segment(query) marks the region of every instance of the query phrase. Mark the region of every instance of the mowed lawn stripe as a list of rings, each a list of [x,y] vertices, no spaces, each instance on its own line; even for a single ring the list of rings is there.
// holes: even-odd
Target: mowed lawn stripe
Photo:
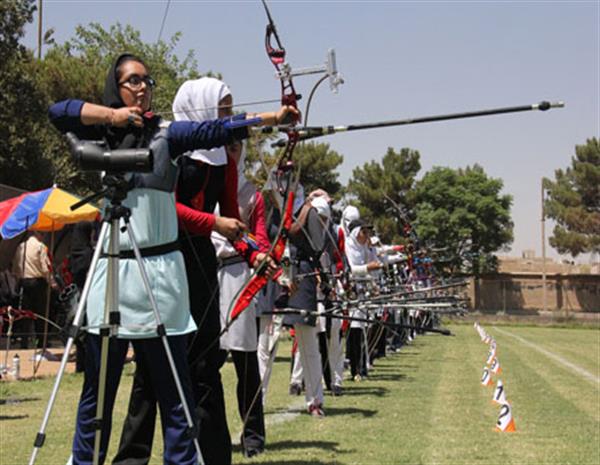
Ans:
[[[507,397],[513,408],[513,414],[518,432],[501,435],[514,437],[510,451],[511,459],[508,463],[523,464],[597,464],[600,452],[600,426],[598,414],[600,406],[596,388],[587,381],[575,375],[570,371],[550,363],[547,357],[539,352],[515,342],[513,338],[492,330],[492,334],[496,339],[498,346],[498,355],[503,371],[500,377],[505,385]]]
[[[596,387],[600,387],[600,378],[578,365],[548,350],[542,346],[534,343],[514,333],[494,327],[494,329],[504,335],[512,338],[531,349],[533,349],[549,358],[555,365],[557,364],[564,369],[565,367],[569,369],[577,375],[593,383]]]
[[[419,337],[412,345],[403,349],[401,353],[377,360],[375,369],[371,373],[369,379],[359,383],[345,381],[345,395],[338,398],[326,397],[325,418],[318,421],[304,414],[286,423],[269,427],[267,451],[251,461],[255,463],[373,464],[423,463],[423,453],[427,444],[426,432],[431,427],[431,410],[430,399],[434,388],[439,380],[439,364],[444,362],[442,338]]]
[[[379,456],[384,464],[418,464],[427,463],[426,453],[429,442],[429,433],[433,426],[434,404],[432,400],[439,385],[443,380],[441,367],[450,360],[447,355],[448,345],[454,342],[451,338],[434,335],[419,336],[409,347],[403,349],[399,355],[394,355],[385,362],[391,367],[398,364],[407,376],[405,383],[389,383],[390,394],[382,407],[381,424],[379,428],[385,436]],[[361,463],[378,463],[378,456],[373,456],[373,461]],[[385,424],[392,426],[385,435]],[[375,381],[379,375],[374,373]]]
[[[504,329],[511,333],[522,337],[532,343],[540,345],[545,349],[564,358],[588,371],[598,377],[600,377],[600,331],[596,329],[551,328],[539,327],[507,327],[499,326],[499,329]]]
[[[499,408],[491,404],[491,400],[494,388],[482,386],[480,380],[488,353],[488,346],[482,343],[478,335],[473,329],[466,326],[453,327],[456,337],[446,348],[446,362],[440,367],[442,378],[433,399],[432,428],[429,434],[430,444],[427,451],[426,463],[473,464],[507,463],[511,456],[507,451],[511,438],[501,438],[494,430]]]

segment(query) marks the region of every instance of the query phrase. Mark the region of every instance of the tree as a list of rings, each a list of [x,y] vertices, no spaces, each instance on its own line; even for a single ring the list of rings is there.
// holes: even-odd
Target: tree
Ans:
[[[181,35],[176,33],[168,42],[145,44],[140,37],[140,33],[129,26],[113,25],[107,30],[95,23],[77,28],[75,37],[61,45],[54,43],[51,29],[45,33],[46,44],[50,46],[43,60],[34,59],[32,53],[20,44],[26,23],[31,22],[35,9],[33,0],[7,0],[0,3],[0,104],[3,109],[0,119],[0,182],[30,190],[44,188],[56,183],[68,190],[83,194],[100,187],[98,173],[84,173],[72,163],[68,148],[62,136],[52,128],[47,118],[47,110],[50,103],[68,98],[74,98],[101,103],[106,73],[116,56],[125,51],[138,55],[145,61],[158,84],[154,92],[153,111],[163,114],[166,119],[172,119],[171,103],[178,88],[184,80],[198,78],[200,74],[191,51],[182,61],[173,53]]]
[[[1,90],[0,95],[0,142],[0,182],[26,189],[33,189],[51,186],[53,178],[53,168],[50,159],[45,156],[44,140],[49,133],[49,126],[47,120],[47,97],[39,87],[35,69],[35,61],[30,51],[18,43],[23,36],[26,23],[31,22],[35,8],[32,0],[9,0],[0,2],[0,86]]]
[[[300,181],[304,188],[306,193],[318,188],[326,190],[334,200],[339,200],[343,192],[342,186],[338,179],[337,167],[343,162],[343,156],[330,148],[329,144],[321,143],[305,142],[296,146],[293,155],[295,167],[300,170]],[[282,151],[277,151],[273,153],[268,153],[261,148],[273,139],[262,136],[254,135],[247,145],[247,163],[252,174],[252,178],[260,190],[264,186],[268,172],[274,168],[280,157]]]
[[[561,253],[569,253],[574,257],[582,253],[600,252],[600,144],[598,139],[594,138],[587,140],[585,145],[575,145],[575,156],[571,158],[571,166],[565,170],[559,169],[555,171],[555,180],[543,179],[543,185],[548,194],[544,204],[545,214],[556,222],[552,235],[549,240],[551,245]]]
[[[416,185],[415,196],[417,221],[416,230],[420,240],[435,247],[460,252],[468,243],[469,249],[467,254],[455,253],[451,258],[451,267],[454,271],[466,264],[466,271],[477,274],[496,269],[497,261],[493,253],[511,243],[513,238],[510,210],[513,198],[509,195],[501,195],[503,184],[502,180],[488,177],[479,165],[463,169],[453,169],[445,167],[435,167],[424,176]]]
[[[123,26],[118,23],[106,30],[96,23],[91,23],[86,27],[78,26],[75,37],[61,45],[54,45],[38,65],[37,74],[40,78],[40,85],[51,102],[74,98],[101,103],[103,90],[107,71],[118,55],[126,51],[143,59],[157,83],[153,96],[153,111],[161,114],[167,119],[172,119],[171,104],[179,86],[186,80],[200,77],[192,51],[181,61],[173,52],[182,34],[177,33],[167,42],[147,44],[142,41],[139,32],[130,26]],[[99,177],[94,173],[84,173],[73,164],[64,140],[54,131],[52,136],[45,140],[46,150],[52,157],[55,168],[54,181],[72,190],[82,193],[90,189],[98,189]]]
[[[398,152],[389,147],[380,164],[376,161],[367,162],[362,167],[358,167],[353,170],[353,176],[349,183],[348,190],[350,194],[356,197],[357,205],[361,212],[361,216],[373,222],[378,234],[385,243],[403,242],[403,222],[394,211],[392,205],[385,201],[386,196],[390,197],[394,202],[404,207],[412,208],[414,204],[413,190],[415,183],[415,178],[421,167],[419,152],[405,147]]]

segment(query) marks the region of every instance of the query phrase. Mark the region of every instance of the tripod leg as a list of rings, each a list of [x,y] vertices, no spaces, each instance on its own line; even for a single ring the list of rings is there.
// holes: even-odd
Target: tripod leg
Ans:
[[[43,445],[46,437],[45,433],[63,375],[65,371],[68,358],[76,336],[80,329],[83,315],[83,311],[89,295],[91,284],[97,265],[105,238],[107,237],[109,224],[104,222],[100,231],[98,242],[91,262],[82,293],[72,325],[69,331],[69,336],[61,362],[44,416],[42,422],[40,429],[36,436],[34,443],[34,448],[28,465],[34,465],[39,450]]]
[[[108,368],[109,338],[116,336],[118,328],[119,287],[119,219],[116,217],[111,219],[108,266],[107,269],[107,278],[105,298],[104,323],[100,329],[100,335],[102,339],[101,344],[100,362],[98,384],[97,409],[95,424],[95,435],[93,461],[93,465],[99,465],[100,461],[101,443],[103,426],[104,407],[106,395],[107,372]]]
[[[168,341],[165,328],[161,320],[157,304],[152,291],[141,254],[128,221],[126,221],[126,227],[130,242],[133,248],[137,264],[138,264],[146,292],[150,300],[151,305],[157,325],[157,332],[162,341],[172,374],[183,409],[190,433],[193,433],[193,440],[196,450],[199,464],[204,465],[204,463],[197,436],[194,432],[195,426],[192,417],[175,363],[172,354]]]

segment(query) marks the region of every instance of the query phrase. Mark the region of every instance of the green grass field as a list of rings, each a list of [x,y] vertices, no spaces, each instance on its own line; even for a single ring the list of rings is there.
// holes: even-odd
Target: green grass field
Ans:
[[[503,373],[499,376],[504,383],[517,428],[516,433],[500,433],[493,431],[500,408],[491,403],[493,388],[479,385],[488,349],[471,325],[454,325],[456,337],[422,336],[399,353],[378,361],[368,380],[360,383],[346,382],[344,397],[326,397],[326,419],[318,420],[304,414],[302,398],[288,396],[287,391],[289,368],[289,342],[281,345],[267,401],[267,451],[260,456],[246,461],[237,445],[234,451],[234,463],[279,464],[287,465],[319,464],[600,464],[600,332],[596,329],[566,329],[483,325],[496,339]],[[34,437],[39,427],[51,388],[51,380],[0,384],[0,465],[27,463]],[[38,464],[64,464],[68,456],[81,380],[80,375],[70,375],[65,378],[47,433],[48,438],[38,457]],[[236,414],[234,369],[228,362],[223,373],[228,404],[230,428],[235,441],[242,425]],[[123,379],[115,415],[110,457],[118,439],[131,382],[130,365]],[[153,464],[161,464],[162,440],[158,429]]]

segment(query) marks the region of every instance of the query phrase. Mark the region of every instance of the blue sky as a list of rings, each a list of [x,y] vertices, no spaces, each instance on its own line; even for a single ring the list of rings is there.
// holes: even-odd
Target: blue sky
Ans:
[[[333,135],[323,140],[346,158],[339,172],[345,183],[356,166],[382,157],[388,147],[417,149],[421,155],[422,173],[433,166],[464,167],[478,162],[490,176],[503,178],[506,192],[514,196],[513,217],[516,232],[511,254],[519,254],[524,249],[534,249],[540,255],[540,184],[542,176],[551,177],[555,169],[568,167],[575,145],[600,135],[600,1],[537,2],[270,1],[270,7],[292,67],[306,67],[324,63],[327,48],[336,48],[339,69],[347,80],[336,96],[324,85],[317,93],[310,112],[310,124],[345,124],[534,103],[544,99],[566,101],[566,108],[545,113],[535,112]],[[177,50],[180,56],[193,49],[201,70],[221,71],[238,102],[279,97],[280,90],[263,48],[266,17],[259,1],[171,1],[162,38],[166,39],[179,30],[184,34]],[[76,25],[94,21],[106,26],[118,21],[140,30],[145,41],[156,41],[167,1],[74,1],[44,0],[44,30],[53,26],[58,43],[73,36]],[[298,93],[309,93],[314,77],[295,78]],[[36,45],[37,23],[32,24],[23,42],[33,49]],[[558,255],[550,248],[549,256]]]

